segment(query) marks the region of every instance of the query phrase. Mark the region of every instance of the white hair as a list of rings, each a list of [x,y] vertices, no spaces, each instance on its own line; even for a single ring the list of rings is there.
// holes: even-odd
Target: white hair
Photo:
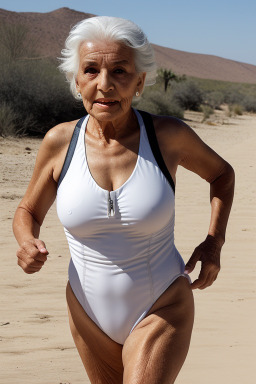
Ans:
[[[70,84],[71,91],[75,98],[79,99],[76,89],[76,78],[79,66],[79,51],[81,44],[85,41],[90,41],[96,39],[101,39],[120,42],[134,49],[135,56],[134,57],[136,71],[139,73],[144,72],[146,73],[145,86],[154,84],[156,77],[156,66],[153,49],[143,31],[134,23],[128,20],[122,18],[102,16],[85,19],[76,24],[71,30],[65,44],[65,48],[61,51],[62,57],[59,59],[63,62],[58,66],[60,70],[65,73],[67,79]]]

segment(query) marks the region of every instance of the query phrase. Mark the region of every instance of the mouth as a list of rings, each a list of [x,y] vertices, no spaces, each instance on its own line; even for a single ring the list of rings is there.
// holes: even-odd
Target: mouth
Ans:
[[[101,98],[103,99],[98,99],[94,101],[94,105],[95,104],[102,106],[109,106],[107,107],[113,106],[119,103],[117,100],[109,99],[105,99]]]

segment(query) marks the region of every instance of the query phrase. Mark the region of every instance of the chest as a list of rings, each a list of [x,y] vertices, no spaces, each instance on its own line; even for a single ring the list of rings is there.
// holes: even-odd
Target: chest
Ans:
[[[88,168],[92,177],[101,188],[108,190],[115,190],[125,183],[125,182],[130,176],[135,168],[138,157],[139,148],[139,144],[136,139],[135,143],[118,143],[113,146],[105,146],[100,143],[94,144],[85,143],[85,154]]]
[[[71,163],[68,171],[58,190],[57,197],[57,210],[59,218],[63,225],[73,236],[82,237],[101,236],[108,231],[126,231],[131,232],[136,236],[153,234],[164,228],[174,216],[174,194],[169,184],[159,168],[155,163],[139,156],[131,175],[119,188],[110,192],[100,187],[91,176],[90,171],[86,163],[78,165],[75,161]],[[109,213],[109,197],[112,201],[112,211]]]
[[[57,210],[60,220],[65,228],[74,236],[81,237],[104,236],[112,231],[116,233],[130,233],[134,236],[150,235],[158,232],[174,219],[174,191],[159,167],[151,150],[145,131],[142,126],[139,140],[132,139],[132,145],[127,144],[120,147],[113,148],[108,153],[105,149],[102,154],[96,147],[86,145],[83,131],[80,132],[79,138],[64,178],[59,186],[57,194]]]

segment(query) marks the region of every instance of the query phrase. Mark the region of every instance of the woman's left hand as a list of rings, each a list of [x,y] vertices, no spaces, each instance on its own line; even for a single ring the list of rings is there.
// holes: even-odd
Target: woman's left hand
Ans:
[[[185,267],[185,273],[191,273],[194,269],[197,262],[201,260],[201,270],[198,277],[191,285],[191,289],[204,289],[212,285],[216,279],[220,270],[220,256],[222,245],[212,236],[208,235],[205,240],[200,245],[196,247],[193,253]]]

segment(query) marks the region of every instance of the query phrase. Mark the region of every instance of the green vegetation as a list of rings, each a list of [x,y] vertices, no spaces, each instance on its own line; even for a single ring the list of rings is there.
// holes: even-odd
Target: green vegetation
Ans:
[[[136,100],[133,104],[134,107],[140,110],[144,110],[149,112],[153,114],[162,115],[169,115],[177,117],[182,119],[184,116],[184,111],[177,102],[170,97],[170,92],[166,92],[161,91],[155,87],[151,87],[145,89],[141,97],[138,101]]]
[[[203,114],[203,117],[202,122],[206,121],[213,113],[214,115],[214,110],[211,106],[207,105],[201,105],[200,109]]]
[[[17,60],[8,64],[0,62],[2,70],[0,73],[0,132],[1,136],[12,135],[43,135],[53,126],[61,122],[75,119],[85,114],[84,109],[79,102],[75,101],[71,94],[63,76],[57,69],[57,63],[46,59],[42,60]],[[11,122],[9,130],[8,127],[8,121]]]
[[[58,64],[56,60],[39,57],[30,40],[29,49],[27,49],[28,31],[22,26],[5,26],[0,28],[0,64],[1,68],[0,77],[0,136],[31,135],[42,136],[53,126],[59,123],[76,119],[82,116],[86,113],[82,104],[74,99],[69,90],[69,86],[57,68]],[[159,69],[156,84],[151,87],[147,87],[141,97],[135,100],[133,104],[136,108],[148,111],[154,114],[165,115],[170,115],[183,119],[185,109],[203,111],[203,121],[207,120],[213,112],[224,104],[229,105],[229,115],[240,115],[246,112],[256,112],[256,84],[243,84],[183,77],[175,75],[170,69]]]
[[[9,106],[6,102],[2,102],[0,105],[0,136],[4,137],[9,136],[15,136],[19,134],[20,133],[21,134],[24,132],[19,132],[16,128],[16,122],[17,116],[15,112],[10,105]]]
[[[26,49],[28,31],[21,26],[7,26],[1,27],[0,40],[0,48],[1,52],[0,61],[0,136],[17,135],[34,135],[38,136],[43,135],[53,126],[61,122],[75,119],[85,114],[83,106],[73,98],[63,75],[59,71],[57,61],[46,58],[41,58],[37,55],[35,49],[28,51]]]
[[[174,73],[171,69],[168,70],[164,68],[159,68],[157,72],[157,74],[159,77],[159,78],[163,80],[164,88],[165,92],[167,91],[168,85],[169,85],[171,81],[179,82],[187,80],[185,75],[179,76]]]
[[[236,104],[234,105],[229,105],[229,115],[230,117],[234,115],[240,116],[243,115],[244,108],[240,105]]]
[[[158,76],[156,84],[148,89],[146,88],[139,101],[133,104],[136,108],[163,115],[172,115],[176,117],[183,118],[185,110],[203,111],[203,121],[205,121],[213,114],[215,109],[220,109],[221,105],[225,104],[229,106],[229,115],[241,115],[244,111],[256,113],[256,84],[235,83],[205,79],[191,78],[186,78],[182,81],[172,81],[166,92],[163,92],[163,87],[164,81],[163,77]]]
[[[220,108],[220,104],[226,104],[232,106],[236,105],[240,105],[244,111],[249,112],[256,113],[256,84],[236,83],[227,82],[214,80],[200,79],[194,78],[193,80],[198,87],[200,88],[204,95],[204,103],[209,105],[215,109]]]
[[[24,53],[29,51],[29,43],[27,38],[28,36],[28,29],[24,25],[16,24],[10,24],[4,23],[0,25],[0,36],[1,56],[5,58],[6,61],[10,61],[16,60],[22,57],[24,57]],[[31,57],[31,51],[30,54]]]

